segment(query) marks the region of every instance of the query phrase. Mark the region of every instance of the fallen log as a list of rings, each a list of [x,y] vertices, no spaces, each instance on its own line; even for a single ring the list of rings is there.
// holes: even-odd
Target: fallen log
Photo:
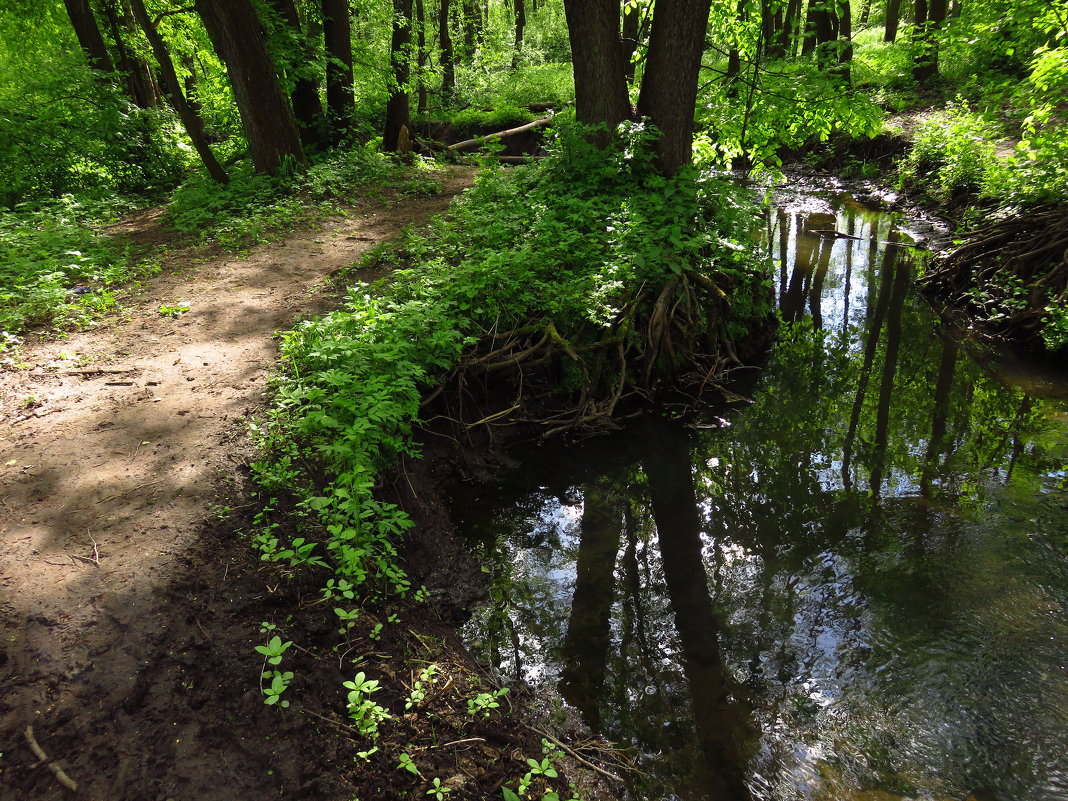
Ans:
[[[537,127],[545,125],[552,121],[554,115],[550,114],[545,117],[537,119],[522,126],[462,141],[449,146],[449,151],[460,151],[469,150],[492,141],[501,139],[531,130]]]

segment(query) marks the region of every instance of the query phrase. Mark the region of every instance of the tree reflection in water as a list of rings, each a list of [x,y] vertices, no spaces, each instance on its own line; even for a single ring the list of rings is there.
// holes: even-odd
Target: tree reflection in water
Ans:
[[[504,672],[558,691],[599,732],[633,749],[648,777],[633,779],[632,798],[880,799],[973,797],[1028,801],[1067,797],[1068,679],[1063,665],[1068,579],[1064,553],[1068,545],[1068,411],[1063,404],[1030,397],[987,376],[959,345],[941,334],[908,287],[917,265],[899,224],[843,198],[803,199],[769,212],[767,227],[784,316],[792,322],[753,386],[738,390],[755,402],[719,413],[732,426],[687,433],[656,422],[609,439],[532,454],[519,472],[485,491],[494,504],[463,500],[457,508],[478,509],[465,526],[485,540],[495,570],[494,599],[472,622],[472,647]]]

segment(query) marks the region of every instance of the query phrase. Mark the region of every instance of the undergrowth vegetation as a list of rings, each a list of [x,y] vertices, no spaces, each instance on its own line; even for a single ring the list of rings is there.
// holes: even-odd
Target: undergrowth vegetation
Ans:
[[[463,421],[468,427],[519,420],[547,432],[603,422],[618,414],[617,402],[649,396],[660,378],[696,369],[695,382],[708,382],[727,360],[719,355],[764,320],[769,312],[764,275],[744,246],[755,218],[737,191],[710,177],[690,172],[676,179],[663,178],[652,166],[647,131],[635,125],[624,149],[603,151],[590,144],[578,128],[565,128],[552,156],[543,163],[505,172],[485,172],[444,221],[373,257],[396,267],[386,284],[353,286],[340,310],[286,333],[282,345],[284,370],[275,380],[273,406],[253,427],[266,456],[255,468],[266,493],[296,493],[300,544],[258,539],[265,560],[307,562],[314,554],[326,556],[332,579],[406,594],[411,584],[397,563],[396,537],[411,525],[407,515],[375,494],[380,477],[403,454],[416,454],[412,431],[431,407],[422,398],[448,385],[443,398],[480,390]],[[487,414],[480,408],[496,387],[509,397],[503,410]],[[446,405],[437,407],[441,416],[464,416]]]
[[[18,344],[26,329],[46,327],[61,329],[87,326],[117,304],[116,292],[133,281],[159,271],[160,248],[146,250],[107,230],[121,215],[144,205],[144,199],[118,196],[102,200],[65,194],[57,199],[28,202],[0,212],[0,354]],[[210,242],[225,250],[240,250],[276,237],[298,224],[324,216],[361,197],[433,193],[440,190],[439,168],[419,159],[410,166],[368,147],[332,153],[305,172],[282,177],[258,176],[249,170],[237,171],[226,185],[215,184],[204,173],[193,174],[173,195],[162,222],[196,242]]]

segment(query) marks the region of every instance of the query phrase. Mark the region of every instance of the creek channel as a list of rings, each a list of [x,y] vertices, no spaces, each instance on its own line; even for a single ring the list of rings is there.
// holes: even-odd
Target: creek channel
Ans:
[[[577,444],[536,447],[516,455],[519,465],[488,484],[465,486],[454,498],[455,519],[493,570],[491,599],[465,627],[468,646],[506,682],[527,682],[556,703],[561,720],[571,714],[633,756],[640,773],[629,772],[620,795],[635,799],[755,799],[1043,801],[1068,798],[1068,390],[1021,367],[1002,371],[989,354],[977,357],[945,331],[911,284],[923,256],[901,217],[867,208],[838,188],[776,191],[763,236],[784,323],[779,341],[762,367],[740,372],[732,388],[739,399],[686,426],[652,418],[614,435]]]

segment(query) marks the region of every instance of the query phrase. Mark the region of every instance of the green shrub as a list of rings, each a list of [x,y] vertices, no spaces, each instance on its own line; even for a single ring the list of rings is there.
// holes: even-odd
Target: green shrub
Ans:
[[[947,199],[955,195],[978,192],[985,186],[987,173],[996,164],[996,143],[1000,136],[1000,129],[989,117],[973,112],[962,101],[948,105],[945,110],[932,113],[920,122],[915,131],[913,145],[902,166],[902,174],[904,182],[918,184],[932,196]]]

